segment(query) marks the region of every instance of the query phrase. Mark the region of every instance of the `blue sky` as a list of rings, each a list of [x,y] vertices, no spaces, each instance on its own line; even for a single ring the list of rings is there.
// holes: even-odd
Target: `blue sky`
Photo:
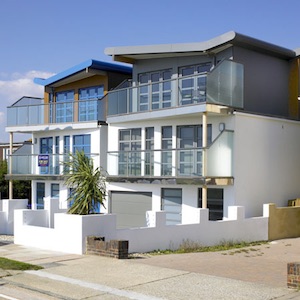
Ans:
[[[300,48],[300,20],[299,16],[300,0],[216,0],[212,1],[192,0],[121,0],[0,0],[0,39],[1,43],[0,60],[0,142],[8,142],[8,135],[3,131],[6,124],[6,107],[14,102],[24,95],[29,96],[43,96],[42,88],[32,83],[34,77],[48,77],[84,61],[90,58],[107,61],[112,59],[104,54],[104,48],[115,46],[172,43],[199,42],[210,39],[231,30],[291,49]]]

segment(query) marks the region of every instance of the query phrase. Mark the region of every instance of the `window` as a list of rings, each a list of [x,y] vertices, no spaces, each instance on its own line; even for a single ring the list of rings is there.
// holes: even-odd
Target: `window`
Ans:
[[[43,183],[37,182],[36,187],[36,203],[37,209],[44,209],[44,205],[45,189],[45,183]]]
[[[63,153],[66,154],[70,153],[70,136],[64,136],[64,149]]]
[[[55,146],[54,150],[55,156],[54,162],[55,160],[55,164],[54,171],[55,169],[55,174],[59,174],[60,163],[59,150],[59,136],[56,136],[55,139]]]
[[[161,175],[164,176],[168,176],[172,175],[172,150],[166,150],[168,149],[172,149],[172,126],[165,126],[163,127],[162,128],[162,148],[161,167]]]
[[[162,108],[166,108],[171,106],[171,80],[172,74],[171,70],[164,70],[150,73],[144,73],[139,75],[139,111],[147,111],[151,109],[153,110]]]
[[[104,94],[104,87],[102,86],[96,86],[98,87],[94,87],[84,88],[79,90],[79,121],[88,121],[97,120],[98,118],[98,99],[102,98]]]
[[[91,136],[88,134],[84,135],[74,135],[73,138],[73,152],[75,155],[76,151],[84,151],[85,154],[91,154]]]
[[[178,158],[178,173],[181,175],[202,175],[202,125],[192,125],[188,126],[177,126],[177,138]],[[207,144],[210,145],[212,141],[212,127],[210,123],[207,127],[207,135],[208,137]]]
[[[162,210],[166,212],[166,225],[172,225],[179,224],[181,223],[182,203],[182,190],[180,189],[173,189],[163,188],[162,191],[162,200],[161,205]]]
[[[127,129],[119,131],[119,148],[120,152],[119,163],[119,175],[141,175],[141,131],[140,127],[135,129]]]
[[[211,63],[204,63],[204,64],[182,67],[179,70],[179,74],[182,78],[181,77],[179,82],[180,94],[180,104],[183,105],[204,102],[206,101],[206,76],[207,78],[206,72],[210,71]]]
[[[51,184],[51,198],[59,198],[59,184]]]
[[[223,189],[212,188],[208,188],[207,191],[207,207],[209,210],[209,220],[214,220],[212,221],[218,220],[222,220],[223,218],[223,196],[224,192]],[[202,188],[199,189],[198,207],[202,208]]]
[[[74,95],[74,91],[65,91],[67,92],[62,92],[56,93],[56,103],[53,105],[56,105],[56,122],[58,123],[71,122],[73,121],[73,113]]]
[[[52,157],[53,151],[53,139],[52,137],[49,137],[45,138],[41,138],[40,141],[40,154],[48,154],[49,156],[48,166],[46,166],[40,167],[40,174],[51,174],[51,172],[53,168],[53,162],[52,164],[53,155]]]
[[[153,175],[154,169],[154,151],[153,153],[154,145],[154,127],[149,127],[145,128],[145,147],[146,151],[145,152],[145,175]]]

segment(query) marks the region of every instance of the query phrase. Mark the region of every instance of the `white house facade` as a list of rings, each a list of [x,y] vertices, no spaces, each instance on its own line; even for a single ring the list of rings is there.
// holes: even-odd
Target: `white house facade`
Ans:
[[[133,76],[130,88],[111,90],[107,100],[108,148],[107,165],[109,188],[108,211],[117,214],[117,226],[121,228],[145,226],[145,211],[166,211],[166,224],[189,224],[194,210],[198,208],[209,208],[209,220],[220,220],[228,218],[228,206],[244,206],[246,217],[262,216],[263,204],[272,202],[285,207],[288,200],[299,197],[300,163],[298,152],[300,144],[300,125],[298,119],[298,100],[299,72],[297,55],[294,51],[273,45],[234,32],[230,32],[207,42],[187,44],[118,47],[105,49],[105,53],[112,56],[115,61],[127,62],[133,64]]]
[[[116,214],[118,228],[142,227],[147,225],[146,211],[165,212],[167,225],[192,224],[200,208],[208,208],[210,221],[227,220],[229,206],[244,206],[246,218],[263,215],[263,204],[271,202],[284,207],[289,199],[300,197],[300,163],[298,151],[300,147],[300,127],[298,111],[299,79],[299,61],[297,52],[233,32],[229,32],[210,41],[190,44],[138,46],[107,48],[104,53],[112,56],[115,61],[129,63],[132,67],[90,60],[47,79],[35,79],[36,83],[45,86],[45,98],[29,103],[18,102],[8,108],[9,123],[6,129],[11,135],[12,142],[14,132],[32,133],[31,153],[22,156],[10,155],[8,180],[27,179],[32,180],[32,209],[43,209],[43,198],[58,198],[62,209],[68,208],[66,200],[71,192],[64,185],[61,162],[65,160],[69,152],[83,150],[95,160],[95,166],[102,166],[107,172],[107,203],[105,212]]]

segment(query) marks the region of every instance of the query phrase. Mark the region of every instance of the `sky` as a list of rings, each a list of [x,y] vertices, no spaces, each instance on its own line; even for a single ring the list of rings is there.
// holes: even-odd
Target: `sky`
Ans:
[[[104,61],[112,62],[112,58],[104,54],[104,48],[117,46],[199,42],[205,41],[232,30],[268,42],[293,50],[300,47],[300,19],[298,15],[300,10],[300,0],[292,0],[186,0],[80,0],[0,0],[0,143],[9,141],[9,137],[5,132],[7,108],[23,96],[43,97],[43,87],[32,83],[35,77],[47,78],[91,58]],[[24,140],[22,135],[17,136],[13,139],[18,142]]]

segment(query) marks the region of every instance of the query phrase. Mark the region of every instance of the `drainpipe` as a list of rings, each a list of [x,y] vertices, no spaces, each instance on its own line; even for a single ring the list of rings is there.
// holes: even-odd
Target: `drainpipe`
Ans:
[[[207,166],[207,157],[206,159],[207,153],[207,148],[206,150],[207,144],[207,112],[204,112],[202,115],[202,177],[203,177],[205,182],[202,188],[202,208],[207,208],[207,188],[206,184]]]
[[[14,133],[10,132],[10,152],[9,169],[9,175],[12,175],[12,161],[13,157],[12,159],[13,147],[13,134]],[[13,199],[13,182],[10,178],[9,183],[9,199]]]

